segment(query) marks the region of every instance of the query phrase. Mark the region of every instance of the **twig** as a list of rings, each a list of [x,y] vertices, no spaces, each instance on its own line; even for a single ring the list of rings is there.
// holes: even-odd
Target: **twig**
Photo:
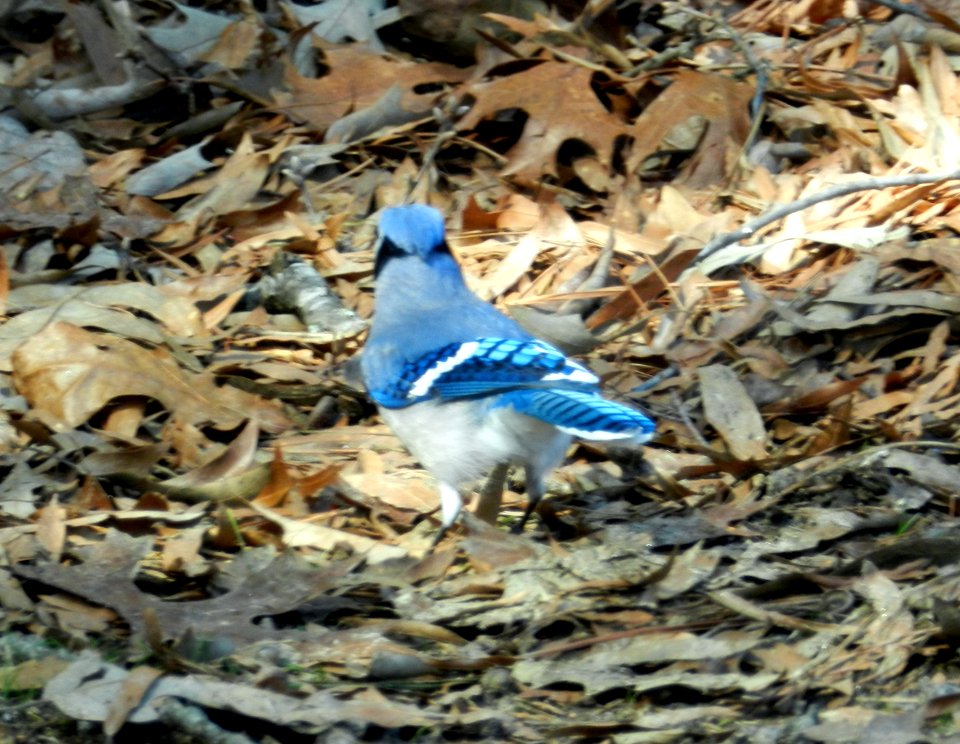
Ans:
[[[429,178],[435,160],[443,145],[455,137],[456,133],[454,124],[456,103],[449,95],[433,111],[433,117],[438,126],[438,132],[434,140],[424,156],[419,170],[415,178],[408,184],[408,188],[402,203],[409,203],[418,185],[425,179]]]
[[[767,610],[752,602],[737,595],[732,590],[707,592],[707,597],[726,609],[734,613],[751,619],[778,627],[794,630],[823,633],[849,633],[857,629],[852,626],[823,623],[794,617],[780,612]]]
[[[686,427],[690,435],[705,452],[712,453],[714,450],[704,436],[698,427],[694,425],[685,406],[675,390],[671,392],[671,399],[678,418]]]
[[[662,284],[670,298],[671,303],[677,308],[682,308],[683,304],[677,293],[675,286],[663,272],[659,265],[656,263],[650,255],[645,253],[641,255],[647,263],[653,273],[655,274]]]
[[[633,395],[640,395],[655,387],[665,380],[669,379],[678,375],[679,371],[675,366],[665,367],[665,368],[635,387],[631,388],[629,392]],[[679,404],[679,399],[675,397],[674,402]]]
[[[752,72],[756,75],[755,91],[750,103],[751,127],[741,149],[741,153],[746,153],[750,148],[759,131],[763,119],[765,95],[769,79],[769,63],[757,57],[741,34],[723,18],[718,18],[691,8],[681,8],[677,10],[701,21],[712,23],[723,31],[714,31],[696,44],[703,44],[713,40],[730,40],[742,54],[746,62],[746,67],[733,75],[737,78],[743,77]],[[641,66],[630,71],[629,75],[647,63],[641,63]]]
[[[749,70],[759,73],[760,69],[767,65],[756,57],[740,33],[723,18],[719,18],[692,8],[680,7],[678,11],[702,21],[715,24],[723,32],[714,32],[718,37],[732,41],[743,55],[747,63]]]
[[[776,493],[775,497],[779,499],[801,490],[816,480],[834,473],[848,470],[877,455],[892,449],[942,449],[956,451],[960,451],[960,444],[948,441],[930,440],[918,440],[906,442],[892,442],[872,446],[846,456],[821,469],[806,473],[795,482]]]
[[[692,56],[695,49],[700,45],[719,40],[728,41],[728,36],[723,33],[710,33],[698,39],[687,41],[671,47],[639,63],[634,67],[622,74],[626,78],[634,78],[643,73],[653,71],[667,66],[670,62]]]
[[[589,292],[602,288],[608,278],[613,257],[616,239],[614,230],[611,228],[606,242],[591,272],[577,288],[576,292]],[[557,311],[556,315],[575,314],[580,314],[586,311],[594,302],[594,298],[577,298],[566,301]]]
[[[960,180],[960,169],[947,172],[874,177],[833,186],[817,193],[791,203],[780,205],[752,220],[737,230],[718,236],[706,244],[692,261],[691,266],[698,264],[721,249],[752,236],[760,229],[795,212],[801,211],[819,203],[858,192],[904,186],[914,186],[956,180]]]

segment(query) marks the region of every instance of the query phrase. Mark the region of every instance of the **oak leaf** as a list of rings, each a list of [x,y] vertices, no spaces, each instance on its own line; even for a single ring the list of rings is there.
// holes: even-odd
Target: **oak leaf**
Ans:
[[[182,369],[164,348],[146,349],[128,340],[91,332],[63,322],[52,324],[17,348],[13,355],[13,376],[17,388],[26,398],[37,415],[55,430],[66,430],[81,425],[115,398],[123,396],[143,396],[157,400],[176,417],[191,424],[210,423],[222,428],[233,428],[245,419],[252,418],[269,431],[283,430],[289,423],[278,406],[238,389],[217,386],[212,375],[191,373]]]
[[[345,115],[374,105],[393,85],[399,85],[403,91],[400,102],[405,111],[428,113],[437,92],[417,93],[418,86],[426,86],[432,89],[438,84],[462,82],[466,73],[456,67],[440,63],[417,63],[401,61],[384,55],[374,54],[356,47],[325,49],[326,62],[331,70],[324,76],[316,79],[304,77],[291,68],[286,71],[285,82],[289,91],[277,92],[274,96],[279,108],[296,121],[305,122],[320,131],[325,131],[335,122]]]
[[[626,126],[604,106],[591,87],[593,72],[585,67],[551,61],[547,61],[521,72],[464,88],[462,92],[477,98],[472,109],[458,124],[461,129],[473,129],[482,121],[508,109],[521,109],[528,114],[522,137],[506,154],[510,161],[502,175],[516,175],[534,179],[546,174],[556,175],[556,152],[567,140],[580,140],[591,147],[602,165],[609,167],[617,137],[628,134]]]

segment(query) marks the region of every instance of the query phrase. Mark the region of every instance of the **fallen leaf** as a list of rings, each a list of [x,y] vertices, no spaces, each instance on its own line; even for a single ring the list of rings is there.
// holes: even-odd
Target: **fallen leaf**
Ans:
[[[721,435],[734,457],[740,460],[759,460],[766,457],[766,433],[761,416],[755,404],[733,371],[721,364],[698,369],[703,397],[704,417]]]
[[[464,71],[452,66],[438,63],[413,63],[379,55],[354,45],[323,50],[330,71],[324,76],[316,79],[304,77],[291,68],[287,68],[285,79],[287,90],[275,92],[276,106],[297,121],[305,122],[322,133],[348,112],[372,106],[391,86],[400,85],[404,92],[402,102],[405,109],[428,115],[435,96],[431,93],[421,94],[417,92],[420,87],[429,89],[436,85],[459,82],[465,75]]]
[[[295,520],[284,517],[272,510],[261,506],[251,502],[251,508],[265,518],[281,527],[284,533],[284,543],[291,547],[303,547],[307,546],[332,552],[339,545],[349,546],[372,564],[407,556],[407,551],[400,547],[381,543],[366,537],[328,527],[305,520]]]
[[[66,510],[59,505],[59,498],[55,495],[49,504],[39,511],[36,536],[39,543],[44,548],[54,561],[59,562],[63,551],[66,535],[66,527],[65,522]]]
[[[476,99],[470,111],[457,125],[462,130],[476,128],[481,122],[509,109],[521,109],[529,115],[519,142],[507,153],[509,162],[502,175],[515,175],[534,180],[547,175],[556,175],[556,155],[560,147],[569,140],[576,140],[591,146],[601,164],[609,168],[616,139],[628,133],[626,126],[605,108],[591,87],[593,72],[587,68],[554,61],[543,61],[519,72],[480,83],[472,83],[461,91],[461,96],[467,94]],[[591,122],[589,127],[582,126],[582,122]]]
[[[140,395],[158,400],[174,415],[192,423],[212,423],[223,428],[232,428],[245,418],[252,418],[269,430],[276,431],[285,427],[288,422],[277,406],[237,389],[217,387],[210,376],[193,374],[181,370],[170,355],[161,349],[148,350],[132,342],[101,334],[96,334],[66,323],[54,323],[18,347],[13,357],[14,379],[19,390],[30,402],[36,412],[53,428],[59,430],[70,429],[82,424],[116,397]]]

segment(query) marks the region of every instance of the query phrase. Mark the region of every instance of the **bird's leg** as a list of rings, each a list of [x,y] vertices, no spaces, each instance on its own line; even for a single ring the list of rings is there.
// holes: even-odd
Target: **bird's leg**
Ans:
[[[509,463],[500,463],[493,469],[479,494],[477,506],[474,512],[477,517],[488,524],[495,524],[501,505],[504,487],[509,467]]]
[[[528,498],[528,504],[523,515],[518,523],[512,527],[511,532],[517,534],[522,532],[529,517],[533,514],[544,495],[545,488],[542,476],[528,467],[525,469],[526,477],[526,490]]]
[[[430,555],[436,548],[446,534],[449,529],[445,526],[441,525],[430,544],[426,552],[426,555]]]
[[[434,538],[429,549],[430,552],[437,546],[449,529],[455,522],[461,511],[463,502],[460,494],[456,487],[441,481],[438,485],[441,503],[441,526],[438,532]]]

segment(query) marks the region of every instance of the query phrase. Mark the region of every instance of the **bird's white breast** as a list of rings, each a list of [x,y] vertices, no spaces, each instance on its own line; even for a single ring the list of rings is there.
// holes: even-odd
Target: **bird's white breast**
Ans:
[[[507,408],[491,408],[486,400],[441,402],[429,401],[401,409],[379,409],[382,417],[420,463],[440,480],[450,484],[460,485],[475,481],[500,462],[509,462],[531,467],[537,473],[544,473],[559,464],[572,438],[551,425]]]

